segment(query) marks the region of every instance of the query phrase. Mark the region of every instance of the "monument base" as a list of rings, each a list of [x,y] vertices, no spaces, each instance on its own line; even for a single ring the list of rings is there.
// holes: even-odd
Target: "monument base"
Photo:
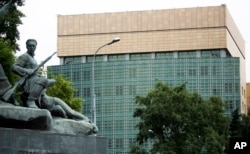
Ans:
[[[80,134],[72,135],[73,134],[68,134],[54,133],[47,131],[32,130],[24,129],[0,128],[0,153],[3,154],[106,154],[107,148],[107,139],[103,137],[93,136],[88,136]]]

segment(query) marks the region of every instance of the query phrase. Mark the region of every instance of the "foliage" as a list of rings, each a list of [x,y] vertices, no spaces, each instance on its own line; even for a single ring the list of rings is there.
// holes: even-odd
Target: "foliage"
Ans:
[[[208,100],[204,100],[198,93],[189,93],[186,89],[186,84],[185,84],[172,88],[163,83],[160,82],[156,84],[155,89],[151,90],[145,97],[141,96],[136,96],[136,103],[139,107],[134,111],[134,117],[139,118],[140,120],[136,127],[140,130],[137,136],[137,141],[140,145],[150,139],[154,141],[153,147],[151,150],[152,153],[183,153],[187,154],[204,152],[211,153],[223,153],[224,148],[227,144],[229,132],[229,119],[224,114],[224,103],[219,97],[212,97]]]
[[[19,50],[19,44],[18,46],[17,41],[19,38],[19,33],[18,28],[17,30],[18,25],[22,24],[21,19],[24,15],[24,14],[16,8],[19,6],[23,6],[24,4],[24,0],[13,0],[14,3],[11,5],[8,11],[4,16],[0,18],[0,61],[6,75],[11,83],[14,83],[17,77],[12,72],[11,74],[10,68],[13,63],[15,58],[14,54],[16,50]],[[0,7],[4,4],[5,4],[10,1],[8,0],[2,0],[0,3]]]
[[[74,97],[75,88],[74,90],[72,87],[72,83],[65,78],[62,74],[58,74],[60,75],[52,75],[52,79],[53,77],[56,81],[56,83],[52,86],[47,88],[46,93],[50,96],[57,97],[61,99],[65,102],[73,109],[79,112],[82,112],[82,105],[83,99],[79,97]]]
[[[242,138],[246,137],[250,137],[250,107],[247,114],[240,114],[238,109],[233,112],[232,114],[232,118],[230,126],[230,137],[242,137]]]
[[[7,13],[1,18],[0,19],[0,38],[1,38],[5,41],[9,41],[12,47],[13,46],[16,48],[13,50],[19,50],[19,45],[18,47],[17,41],[19,38],[19,32],[17,28],[18,26],[22,24],[21,18],[25,16],[22,12],[17,9],[18,6],[23,6],[25,1],[26,0],[14,0],[14,2],[10,7]],[[4,4],[10,1],[8,0],[3,0],[4,3],[1,4]]]
[[[148,154],[148,152],[140,147],[138,144],[132,144],[130,147],[130,152],[128,153],[133,154]]]
[[[12,73],[10,67],[11,69],[11,66],[14,62],[15,61],[14,56],[12,52],[13,48],[9,42],[7,41],[3,41],[3,39],[0,39],[0,61],[5,73],[5,74],[8,78],[11,83],[13,83],[16,78],[15,77]]]
[[[242,116],[242,120],[240,126],[240,131],[241,137],[250,137],[250,109],[249,107],[247,115],[243,114]]]
[[[238,108],[236,109],[232,112],[231,118],[230,129],[230,137],[239,137],[241,133],[240,132],[241,119],[241,115],[239,114],[239,110]]]

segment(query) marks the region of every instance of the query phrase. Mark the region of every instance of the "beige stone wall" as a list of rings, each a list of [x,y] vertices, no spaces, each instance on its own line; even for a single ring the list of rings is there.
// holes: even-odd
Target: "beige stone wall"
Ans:
[[[161,51],[184,50],[219,48],[227,48],[226,39],[227,35],[226,34],[227,24],[232,24],[229,29],[232,29],[233,36],[237,38],[233,41],[242,41],[243,40],[232,20],[230,15],[227,15],[226,6],[214,6],[212,7],[201,7],[177,9],[156,10],[123,12],[90,14],[72,15],[58,16],[58,56],[61,57],[69,55],[90,55],[94,53],[97,48],[115,37],[119,37],[122,39],[119,43],[103,48],[101,52],[104,54],[123,53]],[[240,52],[244,53],[244,43],[239,43],[237,42],[238,46],[242,51]]]
[[[229,33],[233,39],[236,43],[237,47],[239,48],[239,52],[241,53],[244,58],[245,58],[245,42],[238,28],[237,27],[236,23],[234,22],[229,11],[227,10],[229,9],[225,9],[226,13],[226,25]]]
[[[79,55],[87,55],[94,54],[95,50],[100,46],[104,44],[114,37],[118,36],[122,39],[118,43],[107,46],[100,51],[99,54],[109,54],[124,53],[141,52],[164,51],[188,50],[192,50],[218,48],[226,48],[227,44],[226,39],[226,28],[205,28],[201,29],[192,29],[178,30],[156,31],[147,31],[132,33],[133,32],[127,33],[103,34],[93,35],[76,35],[58,38],[58,56],[65,56],[70,55],[74,56]]]
[[[246,83],[246,92],[247,104],[249,108],[250,106],[250,83]]]
[[[120,12],[108,13],[86,14],[58,16],[58,56],[60,57],[70,55],[89,55],[94,53],[97,48],[117,36],[121,38],[120,42],[109,47],[106,47],[101,51],[106,54],[140,52],[161,51],[202,49],[215,48],[227,48],[226,39],[226,30],[228,30],[231,37],[239,49],[244,58],[245,51],[244,46],[244,41],[232,18],[225,5],[221,6],[201,7],[174,9],[158,10],[140,11]]]
[[[197,7],[193,8],[173,9],[158,10],[140,11],[121,12],[107,13],[88,14],[74,15],[58,16],[58,36],[64,35],[95,34],[106,33],[129,32],[148,31],[159,30],[182,29],[208,27],[218,27],[225,26],[225,8],[220,6],[216,6],[214,7]]]

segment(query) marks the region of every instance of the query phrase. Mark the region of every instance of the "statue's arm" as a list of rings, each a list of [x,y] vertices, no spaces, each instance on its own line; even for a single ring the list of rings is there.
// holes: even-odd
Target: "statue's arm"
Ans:
[[[25,76],[27,74],[31,74],[29,73],[33,71],[32,69],[28,69],[24,67],[26,66],[28,59],[27,61],[27,57],[25,55],[21,55],[23,56],[20,56],[12,66],[11,69],[12,71],[20,76]]]
[[[13,2],[13,0],[10,0],[9,2],[3,5],[0,9],[0,17],[4,16],[5,14],[8,10],[10,6]]]

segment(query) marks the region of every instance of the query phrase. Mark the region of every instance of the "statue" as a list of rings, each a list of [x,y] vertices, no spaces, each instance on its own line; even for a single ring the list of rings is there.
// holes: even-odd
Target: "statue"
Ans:
[[[32,129],[43,129],[45,128],[51,130],[51,127],[54,127],[52,131],[62,133],[82,133],[88,135],[97,133],[98,129],[89,119],[80,113],[73,110],[68,106],[65,102],[58,98],[49,96],[45,92],[46,88],[53,85],[56,81],[52,79],[47,79],[37,74],[38,69],[46,63],[55,53],[54,53],[39,65],[37,63],[34,57],[35,50],[37,45],[37,41],[33,39],[28,39],[26,43],[27,52],[20,56],[12,67],[13,72],[19,75],[22,78],[12,86],[6,76],[1,64],[0,65],[0,108],[1,126],[6,125],[7,128],[14,126],[13,123],[9,125],[10,121],[17,122],[17,126],[22,128],[25,126]],[[21,104],[16,100],[15,95],[15,91],[18,86],[21,90],[21,99],[25,107],[31,108],[27,110],[19,105]],[[0,18],[4,16],[13,2],[13,0],[10,0],[9,2],[3,5],[0,9]],[[54,118],[52,120],[52,116],[59,117],[63,119],[69,119],[74,121],[66,121]],[[67,122],[70,128],[65,127]],[[54,124],[50,123],[54,120]],[[5,120],[9,121],[6,124]]]
[[[1,64],[0,65],[0,101],[2,98],[2,101],[3,99],[4,101],[3,96],[7,93],[8,93],[12,86],[9,81],[5,74]],[[20,105],[18,101],[15,98],[15,97],[14,93],[10,93],[10,95],[8,99],[9,100],[5,100],[6,101],[8,101],[8,102],[17,106],[19,106]]]
[[[57,52],[55,52],[40,64],[38,65],[34,57],[34,53],[37,44],[36,40],[32,39],[28,39],[26,43],[27,52],[21,55],[12,66],[12,70],[22,78],[13,86],[9,83],[8,79],[5,74],[0,64],[0,106],[1,108],[1,103],[6,102],[6,104],[11,103],[17,106],[20,104],[15,98],[15,92],[17,87],[19,87],[21,92],[20,98],[23,103],[25,107],[32,109],[32,113],[35,112],[33,109],[37,110],[44,110],[49,111],[53,118],[54,124],[54,132],[79,132],[83,133],[87,135],[92,134],[97,134],[98,130],[97,126],[93,123],[87,117],[80,113],[72,109],[62,100],[60,98],[48,96],[46,93],[46,88],[53,85],[56,81],[53,79],[48,79],[44,77],[38,75],[37,70],[42,66]],[[71,127],[64,128],[66,123],[70,123],[70,121],[66,121],[62,119],[67,119],[75,121],[72,129],[72,124],[67,124],[71,126]],[[50,122],[45,120],[46,125],[51,125]],[[4,113],[0,114],[0,116],[7,115]],[[23,109],[18,107],[14,110]],[[27,112],[23,111],[24,115]],[[25,118],[28,119],[35,119],[33,118]],[[17,117],[23,117],[22,115]],[[35,118],[39,120],[39,117]],[[46,113],[43,114],[46,115]],[[27,117],[27,115],[24,116]]]
[[[98,131],[98,130],[97,126],[90,121],[87,117],[80,113],[75,111],[72,109],[62,100],[60,98],[48,96],[45,92],[45,91],[42,93],[41,100],[41,107],[42,109],[46,109],[50,111],[53,117],[54,116],[60,117],[64,118],[71,119],[78,121],[84,121],[92,124],[93,126],[93,132],[91,133],[97,133]]]
[[[73,110],[64,102],[59,98],[47,96],[45,92],[46,87],[53,85],[55,81],[38,76],[37,71],[43,64],[37,65],[37,64],[33,57],[35,48],[38,43],[34,40],[27,41],[27,54],[22,55],[12,67],[13,71],[20,75],[21,79],[13,85],[10,82],[3,69],[11,69],[3,65],[3,68],[0,60],[0,132],[1,140],[5,143],[0,145],[0,153],[70,153],[96,153],[97,149],[101,153],[106,153],[106,148],[104,148],[103,139],[98,139],[91,137],[83,137],[83,135],[92,135],[97,133],[98,129],[94,123],[93,123],[86,117],[80,113]],[[9,0],[8,4],[0,0],[0,19],[4,16],[14,0]],[[20,106],[19,102],[15,99],[16,88],[21,88],[21,96],[23,103],[26,107]],[[103,144],[99,148],[99,144]]]
[[[26,44],[27,52],[20,56],[13,65],[12,67],[12,71],[17,74],[21,77],[28,75],[28,79],[27,77],[24,82],[21,86],[21,99],[23,102],[25,106],[32,108],[38,108],[37,104],[39,104],[38,102],[41,95],[42,91],[48,87],[53,85],[56,81],[53,79],[48,79],[44,77],[38,75],[37,71],[33,71],[39,69],[38,66],[39,66],[34,58],[36,48],[37,44],[37,41],[33,39],[27,39]]]

